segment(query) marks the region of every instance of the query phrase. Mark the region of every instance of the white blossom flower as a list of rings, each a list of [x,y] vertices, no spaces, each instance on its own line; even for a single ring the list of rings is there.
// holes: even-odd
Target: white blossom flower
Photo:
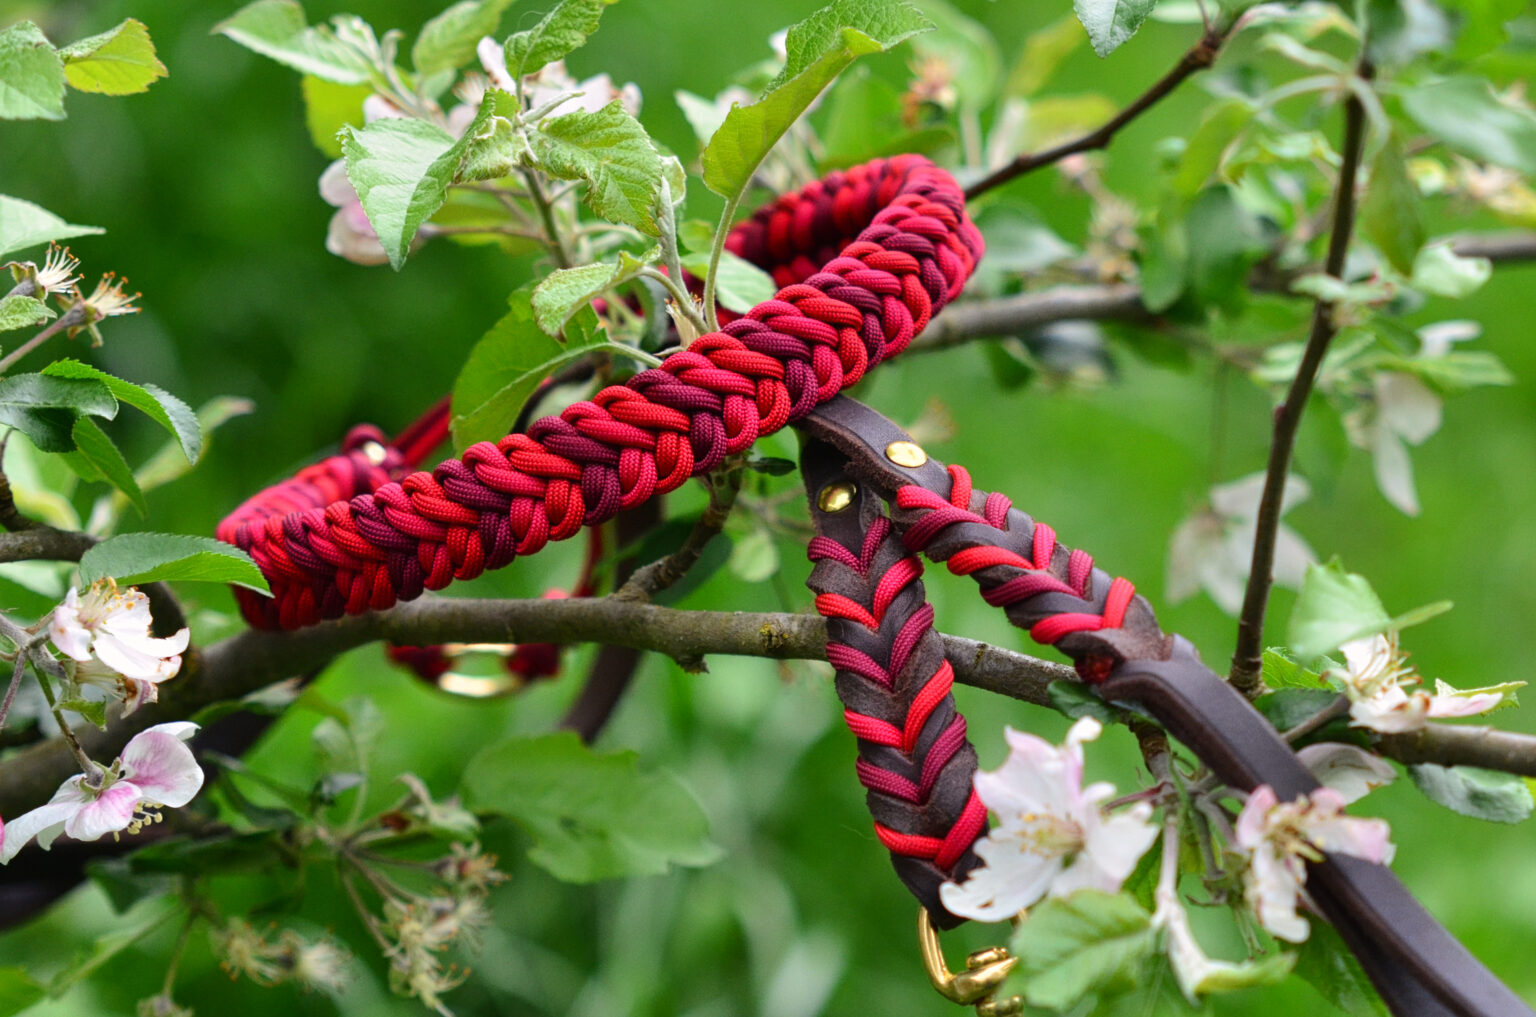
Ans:
[[[109,579],[95,582],[83,596],[73,586],[67,593],[64,602],[55,608],[50,623],[50,639],[59,650],[77,662],[90,662],[93,657],[124,678],[154,684],[174,676],[181,666],[181,655],[189,643],[189,629],[183,628],[170,637],[156,638],[149,633],[152,620],[147,596],[133,586],[122,591]],[[153,695],[142,695],[140,701],[153,701]]]
[[[1442,400],[1415,375],[1394,371],[1380,371],[1373,378],[1373,397],[1366,405],[1345,417],[1346,430],[1352,443],[1372,454],[1377,485],[1383,496],[1406,515],[1415,516],[1420,512],[1408,449],[1409,445],[1421,445],[1440,428],[1442,420]]]
[[[46,850],[61,832],[78,841],[94,841],[105,834],[125,831],[132,834],[160,819],[160,809],[182,807],[192,800],[203,784],[204,775],[185,743],[199,727],[189,721],[155,725],[132,738],[112,766],[100,774],[100,785],[93,786],[86,774],[77,775],[66,780],[47,804],[11,820],[0,843],[0,864],[6,864],[33,838]]]
[[[1352,724],[1387,733],[1415,731],[1423,727],[1429,718],[1463,717],[1484,713],[1496,707],[1502,700],[1507,686],[1496,686],[1489,689],[1459,690],[1439,681],[1434,695],[1416,687],[1421,681],[1398,648],[1395,632],[1351,641],[1341,647],[1347,666],[1344,670],[1331,669],[1327,676],[1341,681],[1350,700]]]
[[[1180,602],[1203,588],[1223,611],[1234,616],[1240,612],[1250,569],[1257,514],[1265,479],[1264,473],[1255,473],[1238,480],[1211,488],[1207,506],[1182,522],[1174,532],[1170,546],[1166,593],[1169,602]],[[1276,530],[1273,575],[1275,584],[1294,589],[1301,587],[1307,566],[1317,560],[1310,546],[1293,530],[1282,524]],[[1310,489],[1303,477],[1287,476],[1280,505],[1282,514],[1308,497]]]
[[[329,223],[325,245],[328,252],[360,265],[379,265],[388,263],[389,259],[363,207],[356,191],[346,173],[345,159],[339,159],[332,162],[322,174],[319,181],[319,191],[322,198],[337,209]],[[425,223],[416,236],[421,237],[429,228]]]
[[[1099,806],[1115,794],[1113,786],[1102,782],[1083,788],[1083,743],[1097,738],[1103,727],[1095,720],[1086,716],[1075,723],[1060,749],[1038,737],[1008,729],[1010,755],[998,770],[975,775],[975,788],[981,799],[998,818],[998,824],[974,848],[984,865],[972,871],[964,884],[946,882],[939,891],[944,906],[956,915],[990,921],[1008,918],[1047,895],[1066,896],[1083,887],[1115,893],[1157,834],[1150,822],[1151,806],[1141,802],[1119,815],[1109,816]]]
[[[1396,778],[1396,771],[1380,757],[1357,746],[1339,742],[1319,742],[1303,747],[1296,756],[1322,785],[1338,793],[1346,805],[1358,800],[1372,790],[1390,783]]]
[[[1321,860],[1323,852],[1342,853],[1379,863],[1389,862],[1394,852],[1387,822],[1377,819],[1357,819],[1343,815],[1344,799],[1337,791],[1324,787],[1288,803],[1280,803],[1270,785],[1261,785],[1252,791],[1236,823],[1235,844],[1249,854],[1249,865],[1244,877],[1247,902],[1261,925],[1277,937],[1293,942],[1303,942],[1311,932],[1308,924],[1297,912],[1297,904],[1306,883],[1306,860]]]

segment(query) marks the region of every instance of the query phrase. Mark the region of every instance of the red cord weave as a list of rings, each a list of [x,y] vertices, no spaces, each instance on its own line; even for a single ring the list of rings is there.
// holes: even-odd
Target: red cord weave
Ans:
[[[891,854],[898,874],[942,927],[959,923],[939,903],[938,887],[947,880],[960,879],[978,862],[970,848],[987,827],[987,811],[970,784],[978,762],[951,694],[954,675],[933,625],[934,611],[924,598],[921,563],[903,547],[887,517],[879,516],[864,534],[862,547],[853,549],[826,535],[810,541],[809,556],[816,565],[807,583],[816,592],[816,608],[828,621],[827,657],[837,670],[835,682],[849,728],[859,740],[858,778],[868,791],[867,802],[879,840]]]
[[[382,608],[506,564],[681,484],[798,418],[861,378],[868,368],[901,351],[939,309],[959,293],[984,249],[981,235],[965,214],[963,193],[951,176],[919,156],[904,155],[838,172],[768,206],[733,231],[732,248],[772,270],[785,286],[772,298],[662,363],[493,445],[483,441],[434,469],[369,487],[338,488],[331,502],[324,481],[295,505],[285,484],[256,496],[220,524],[217,535],[249,552],[272,586],[271,599],[237,590],[246,618],[257,627],[297,628],[317,621]],[[854,237],[818,270],[808,257],[837,246]]]

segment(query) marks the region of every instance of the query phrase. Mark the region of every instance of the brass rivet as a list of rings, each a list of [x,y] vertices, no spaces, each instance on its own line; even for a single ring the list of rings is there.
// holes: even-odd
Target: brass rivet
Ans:
[[[890,444],[886,450],[886,457],[897,465],[908,468],[915,468],[920,467],[926,463],[928,458],[924,450],[915,443],[908,441],[898,441]]]
[[[383,464],[387,455],[385,448],[379,443],[374,441],[370,441],[363,444],[360,449],[365,458],[375,467]]]
[[[828,484],[820,490],[817,501],[818,506],[823,512],[836,513],[846,510],[852,503],[858,489],[849,481],[837,481]]]

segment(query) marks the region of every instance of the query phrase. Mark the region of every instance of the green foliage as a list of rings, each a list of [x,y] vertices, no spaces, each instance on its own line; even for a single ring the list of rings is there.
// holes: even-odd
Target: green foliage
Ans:
[[[1340,694],[1329,688],[1307,687],[1285,687],[1261,696],[1253,704],[1278,731],[1284,732],[1310,719],[1319,712],[1332,706]]]
[[[148,516],[148,508],[131,468],[114,442],[90,417],[81,416],[75,419],[71,435],[76,450],[66,455],[66,460],[82,479],[106,481],[126,496],[142,518]]]
[[[1420,216],[1418,190],[1410,179],[1400,143],[1394,137],[1381,147],[1372,166],[1370,180],[1360,212],[1360,228],[1394,268],[1405,275],[1413,273],[1415,260],[1425,240],[1425,229]]]
[[[1271,689],[1299,688],[1308,689],[1327,689],[1329,684],[1316,672],[1308,669],[1289,657],[1282,649],[1271,648],[1265,650],[1262,657],[1262,676],[1265,686]]]
[[[305,106],[306,125],[317,148],[332,159],[342,157],[342,146],[339,134],[343,128],[361,120],[361,104],[373,91],[372,86],[339,84],[311,75],[303,75],[301,85]]]
[[[1391,630],[1397,630],[1425,621],[1450,609],[1452,605],[1447,601],[1437,602],[1396,617],[1389,616],[1368,581],[1362,576],[1346,572],[1341,562],[1335,557],[1326,564],[1310,566],[1290,619],[1287,640],[1294,653],[1303,660],[1327,653],[1348,642]]]
[[[460,0],[424,24],[412,48],[412,62],[418,74],[427,75],[442,71],[451,71],[468,62],[475,54],[476,46],[480,38],[494,33],[503,13],[514,0]]]
[[[1050,898],[1035,907],[1013,935],[1009,950],[1021,963],[1001,992],[1020,991],[1029,1005],[1066,1012],[1091,992],[1105,998],[1135,986],[1141,963],[1152,952],[1155,939],[1148,912],[1127,895],[1112,895],[1084,888],[1065,898]]]
[[[531,305],[537,324],[546,334],[561,340],[571,317],[605,291],[636,278],[641,268],[660,258],[660,247],[654,247],[638,258],[623,252],[618,263],[600,263],[553,271],[538,284],[531,296]]]
[[[1326,1001],[1352,1017],[1390,1017],[1387,1008],[1357,960],[1348,950],[1337,932],[1325,922],[1313,921],[1309,938],[1298,947],[1294,972],[1310,984]]]
[[[1075,681],[1057,680],[1048,684],[1047,691],[1052,707],[1069,718],[1075,719],[1085,716],[1090,716],[1107,725],[1119,720],[1117,711],[1094,693],[1087,684]]]
[[[457,141],[444,129],[426,121],[414,119],[382,119],[360,128],[344,127],[341,141],[348,175],[394,269],[399,270],[419,229],[442,205],[459,164],[465,142]]]
[[[54,317],[55,313],[46,305],[33,297],[16,295],[0,298],[0,331],[10,331],[42,323]]]
[[[1469,766],[1442,766],[1431,762],[1409,766],[1409,773],[1416,787],[1432,800],[1462,815],[1498,823],[1518,823],[1528,818],[1536,807],[1531,790],[1523,778],[1515,774]]]
[[[303,7],[295,0],[256,0],[215,26],[213,30],[254,51],[302,73],[340,84],[356,85],[369,81],[371,68],[365,54],[338,38],[333,29],[323,26],[309,27]]]
[[[0,1017],[11,1017],[27,1009],[42,999],[46,993],[45,987],[31,977],[23,967],[17,966],[0,967]]]
[[[716,283],[718,298],[723,306],[738,312],[745,312],[757,304],[773,298],[778,288],[768,274],[753,264],[727,251],[722,253],[717,272]],[[682,257],[682,265],[687,271],[701,278],[706,274],[709,257],[707,252],[696,252]]]
[[[1100,57],[1106,57],[1134,35],[1156,5],[1156,0],[1074,0],[1074,9],[1088,36],[1095,51]]]
[[[79,563],[81,583],[87,584],[110,577],[123,586],[158,581],[231,583],[264,593],[269,592],[267,582],[248,555],[236,547],[211,538],[177,534],[138,532],[108,538],[86,551]]]
[[[116,377],[89,365],[72,359],[64,359],[51,364],[41,372],[43,376],[69,379],[98,381],[103,384],[118,401],[132,406],[146,414],[175,438],[189,463],[196,464],[202,449],[202,430],[196,414],[182,400],[152,384],[138,385]]]
[[[66,83],[63,61],[39,28],[31,22],[21,21],[0,32],[0,119],[23,119],[40,118],[57,120],[64,118],[63,102]]]
[[[515,33],[505,43],[506,64],[514,77],[535,73],[549,63],[561,59],[586,43],[588,37],[597,30],[603,10],[618,0],[562,0],[533,28]]]
[[[634,752],[599,754],[583,746],[574,732],[499,742],[478,753],[465,770],[463,789],[468,804],[481,811],[513,818],[536,840],[529,857],[557,877],[568,882],[589,882],[621,876],[661,874],[674,865],[708,866],[719,857],[719,849],[709,841],[705,814],[688,790],[670,775],[641,772]]]
[[[118,402],[107,386],[96,380],[58,378],[37,374],[23,374],[0,378],[0,422],[16,428],[26,434],[39,449],[46,452],[67,452],[75,449],[71,433],[75,419],[81,414],[112,418],[117,414]]]
[[[64,62],[64,74],[69,85],[77,90],[117,96],[145,92],[156,79],[166,76],[168,72],[158,58],[146,26],[131,17],[108,31],[65,46],[58,51]]]
[[[71,224],[33,203],[0,194],[0,257],[56,240],[102,233],[101,228]]]
[[[1471,157],[1515,169],[1527,174],[1536,174],[1536,116],[1524,103],[1496,96],[1486,80],[1467,75],[1430,80],[1403,90],[1401,97],[1403,108],[1412,119],[1451,148]]]
[[[654,214],[660,191],[663,170],[661,159],[644,128],[615,100],[597,112],[574,112],[540,122],[531,139],[535,162],[540,169],[560,179],[586,181],[583,199],[594,212],[612,222],[630,225],[650,236],[660,235]]]
[[[931,27],[931,23],[908,5],[897,0],[837,0],[791,28],[786,37],[787,63],[779,75],[771,82],[761,99],[750,106],[734,106],[707,145],[703,157],[703,180],[710,189],[732,201],[739,199],[751,176],[771,148],[829,83],[859,56],[883,51]]]

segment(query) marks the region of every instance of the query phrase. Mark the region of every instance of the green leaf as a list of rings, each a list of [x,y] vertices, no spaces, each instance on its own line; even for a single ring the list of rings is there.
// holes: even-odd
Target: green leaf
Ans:
[[[79,563],[81,582],[87,585],[103,578],[111,578],[124,586],[155,581],[191,581],[229,583],[265,593],[270,592],[266,580],[250,557],[236,547],[208,537],[146,532],[135,532],[108,538],[86,551]]]
[[[1346,572],[1340,560],[1336,557],[1326,563],[1309,566],[1289,622],[1287,641],[1297,658],[1308,659],[1327,653],[1348,642],[1391,630],[1398,630],[1427,620],[1451,608],[1450,602],[1437,602],[1391,618],[1367,580],[1362,576]]]
[[[737,579],[749,583],[763,582],[777,572],[780,566],[780,558],[772,533],[765,528],[757,527],[733,543],[730,555],[727,561],[727,568]]]
[[[1456,299],[1468,296],[1480,289],[1491,277],[1492,265],[1489,259],[1480,257],[1463,257],[1456,254],[1449,243],[1438,243],[1421,248],[1413,264],[1409,284],[1424,293]]]
[[[70,224],[37,205],[21,199],[0,195],[0,257],[34,246],[57,240],[83,235],[100,234],[103,230],[97,227]]]
[[[1267,719],[1276,730],[1282,732],[1292,729],[1335,703],[1340,694],[1326,687],[1286,687],[1260,696],[1254,703],[1255,708]]]
[[[45,304],[33,297],[16,295],[0,298],[0,331],[14,330],[42,323],[56,316],[54,311]]]
[[[769,274],[742,258],[725,250],[718,265],[716,280],[717,296],[722,306],[743,314],[759,303],[772,299],[778,290]],[[695,253],[681,258],[683,268],[700,278],[705,278],[709,257],[707,253]]]
[[[1187,143],[1171,182],[1175,193],[1187,198],[1194,198],[1217,170],[1228,147],[1253,118],[1254,108],[1243,99],[1228,99],[1210,108]]]
[[[1509,167],[1536,176],[1536,115],[1525,105],[1496,96],[1487,80],[1468,76],[1458,76],[1434,80],[1404,89],[1401,96],[1403,108],[1411,118],[1454,150],[1473,158]]]
[[[1271,689],[1299,688],[1306,689],[1328,689],[1328,683],[1316,672],[1309,670],[1289,657],[1282,649],[1271,648],[1264,650],[1262,658],[1262,676],[1265,686]]]
[[[1363,969],[1332,926],[1325,922],[1313,921],[1309,938],[1298,947],[1294,972],[1308,983],[1329,1003],[1352,1017],[1390,1017],[1389,1012]]]
[[[647,356],[636,349],[609,341],[589,306],[578,311],[567,328],[565,342],[550,337],[536,324],[529,291],[525,288],[514,292],[509,300],[512,309],[474,345],[453,389],[451,427],[455,448],[461,450],[480,440],[496,441],[505,436],[540,383],[562,365],[600,350],[638,358]]]
[[[148,516],[148,508],[141,490],[128,464],[112,439],[90,417],[80,417],[75,420],[71,433],[77,449],[70,457],[81,457],[99,477],[126,495],[141,517]]]
[[[0,424],[8,424],[24,432],[40,450],[47,452],[69,452],[75,447],[71,435],[74,419],[82,413],[111,419],[117,412],[118,402],[106,385],[95,380],[55,378],[37,374],[25,374],[0,378]]]
[[[634,752],[599,754],[583,746],[574,732],[564,732],[540,737],[502,741],[478,753],[465,769],[463,791],[471,808],[513,818],[535,838],[529,858],[564,881],[577,882],[664,873],[673,865],[703,866],[719,857],[719,848],[709,841],[706,815],[689,791],[670,774],[641,772]]]
[[[167,76],[168,72],[157,56],[146,26],[140,21],[130,18],[108,31],[67,45],[59,50],[68,84],[77,90],[117,96],[145,92],[155,79]]]
[[[533,291],[531,301],[536,323],[548,335],[561,340],[567,324],[574,315],[604,291],[635,278],[640,269],[660,258],[660,249],[657,245],[637,258],[623,251],[618,263],[597,263],[551,272]]]
[[[76,713],[102,731],[106,729],[106,702],[102,700],[69,699],[59,703],[59,708]]]
[[[333,159],[342,157],[342,147],[339,132],[348,125],[361,124],[363,120],[362,102],[374,92],[372,86],[339,84],[311,75],[304,75],[301,81],[301,90],[304,98],[306,124],[312,140],[322,153]]]
[[[732,201],[739,198],[760,162],[821,91],[859,56],[884,51],[933,26],[912,6],[895,0],[836,0],[789,30],[786,36],[787,65],[771,83],[760,101],[748,106],[734,106],[709,142],[703,155],[704,182],[710,189]]]
[[[1446,394],[1454,394],[1479,386],[1503,386],[1513,384],[1516,378],[1495,354],[1485,351],[1466,351],[1454,350],[1441,356],[1429,358],[1408,358],[1395,365],[1398,369],[1415,374],[1436,390]]]
[[[445,129],[424,120],[396,118],[378,120],[359,129],[350,126],[343,129],[342,144],[348,176],[393,268],[398,271],[419,228],[442,206],[470,140],[489,113],[483,108],[465,135],[456,141]]]
[[[531,135],[535,164],[548,174],[565,180],[586,180],[585,203],[597,214],[612,222],[630,225],[651,236],[660,235],[654,216],[660,191],[663,169],[660,157],[642,125],[615,100],[597,112],[580,111],[541,121]]]
[[[1096,53],[1101,57],[1107,56],[1134,35],[1156,5],[1157,0],[1074,0],[1074,10],[1083,26]]]
[[[1021,962],[1002,992],[1003,996],[1018,986],[1028,1004],[1065,1012],[1090,992],[1115,992],[1134,986],[1140,962],[1151,953],[1155,942],[1149,914],[1127,894],[1113,895],[1085,888],[1064,899],[1050,898],[1034,908],[1013,935],[1010,950]]]
[[[64,119],[63,107],[65,80],[63,61],[39,28],[30,21],[21,21],[0,32],[0,119]]]
[[[1488,686],[1469,688],[1456,688],[1440,679],[1436,679],[1434,696],[1439,697],[1455,697],[1468,698],[1486,694],[1498,693],[1502,697],[1496,706],[1492,707],[1488,712],[1497,712],[1501,710],[1518,706],[1518,690],[1527,686],[1527,682],[1520,680],[1498,683]]]
[[[13,966],[0,968],[0,1017],[11,1017],[22,1012],[43,998],[45,994],[44,986],[32,978],[23,967]]]
[[[1029,35],[1004,87],[1004,94],[1010,97],[1028,98],[1045,86],[1060,67],[1078,48],[1087,37],[1076,17],[1072,15],[1064,16]]]
[[[1413,782],[1426,797],[1460,814],[1474,818],[1503,823],[1516,823],[1527,819],[1536,808],[1531,789],[1520,775],[1468,766],[1442,766],[1430,762],[1408,767]]]
[[[1367,41],[1366,54],[1374,65],[1382,67],[1406,64],[1428,53],[1442,52],[1450,47],[1452,34],[1450,18],[1430,0],[1368,0],[1363,5]]]
[[[514,33],[505,43],[506,64],[514,79],[536,72],[547,64],[560,59],[585,44],[587,38],[597,30],[602,11],[618,0],[563,0],[531,29]]]
[[[138,385],[113,376],[94,367],[72,359],[64,359],[50,364],[41,372],[43,376],[97,381],[105,385],[117,400],[139,409],[162,427],[178,441],[188,462],[195,464],[202,451],[202,432],[197,416],[188,405],[175,396],[151,384]]]
[[[1055,680],[1048,685],[1047,692],[1052,708],[1074,720],[1088,715],[1107,725],[1117,722],[1120,718],[1114,708],[1097,696],[1086,683],[1068,680]]]
[[[172,917],[184,912],[177,898],[167,897],[146,903],[88,946],[78,951],[70,964],[53,976],[48,987],[49,996],[58,997],[94,973],[118,954],[142,941],[152,932]]]
[[[1400,143],[1395,136],[1383,145],[1375,158],[1367,191],[1360,212],[1361,229],[1393,267],[1405,275],[1412,272],[1415,260],[1425,240],[1425,229],[1421,219],[1419,194],[1409,176]]]
[[[514,0],[460,0],[427,22],[423,27],[412,49],[412,60],[417,73],[424,76],[439,71],[454,70],[469,62],[475,55],[477,43],[482,37],[494,34],[505,10]]]
[[[212,28],[213,32],[222,34],[243,46],[298,71],[340,84],[361,84],[369,80],[371,68],[368,58],[359,50],[339,39],[330,28],[323,26],[308,27],[305,12],[297,0],[256,0]]]

